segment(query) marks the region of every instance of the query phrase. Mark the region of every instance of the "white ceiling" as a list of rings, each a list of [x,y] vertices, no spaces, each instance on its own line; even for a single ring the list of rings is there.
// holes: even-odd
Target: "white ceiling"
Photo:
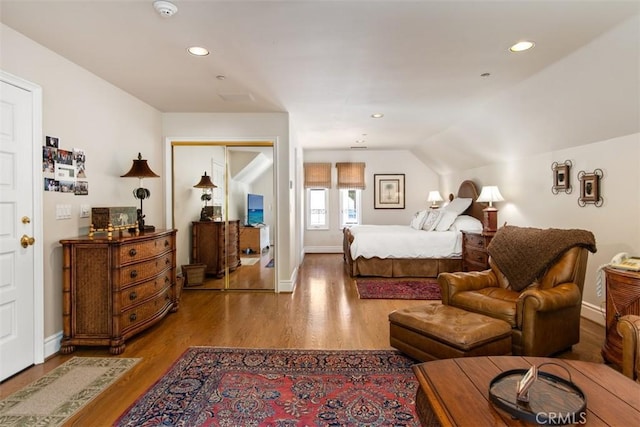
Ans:
[[[448,129],[486,102],[513,88],[640,12],[638,1],[383,1],[252,1],[174,0],[179,10],[172,18],[161,17],[153,8],[153,0],[83,0],[67,1],[0,0],[2,22],[163,112],[289,112],[294,138],[305,148],[341,149],[362,144],[374,149],[413,148]],[[508,46],[524,38],[536,41],[535,49],[517,54],[508,52]],[[206,46],[212,53],[202,59],[188,55],[185,48],[194,45]],[[371,113],[384,113],[384,119],[372,119]],[[224,96],[242,100],[225,101]]]

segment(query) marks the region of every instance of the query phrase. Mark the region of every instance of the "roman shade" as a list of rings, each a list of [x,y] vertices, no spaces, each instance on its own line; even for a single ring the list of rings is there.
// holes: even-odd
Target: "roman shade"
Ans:
[[[331,188],[332,184],[331,179],[331,163],[304,163],[304,188]]]
[[[336,163],[336,166],[338,174],[338,178],[337,189],[365,189],[365,182],[364,175],[365,163],[359,162],[350,162],[346,163]]]

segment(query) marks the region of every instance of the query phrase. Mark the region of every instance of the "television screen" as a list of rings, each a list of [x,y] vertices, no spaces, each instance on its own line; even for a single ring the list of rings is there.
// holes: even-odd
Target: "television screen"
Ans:
[[[248,194],[247,199],[247,224],[251,225],[260,224],[264,222],[264,199],[262,195],[252,194]]]

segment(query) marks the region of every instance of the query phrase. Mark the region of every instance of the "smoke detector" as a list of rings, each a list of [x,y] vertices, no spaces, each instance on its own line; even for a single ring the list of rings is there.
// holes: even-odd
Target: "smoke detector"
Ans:
[[[154,9],[163,17],[170,17],[177,13],[178,9],[174,4],[168,1],[162,0],[158,0],[153,3]]]

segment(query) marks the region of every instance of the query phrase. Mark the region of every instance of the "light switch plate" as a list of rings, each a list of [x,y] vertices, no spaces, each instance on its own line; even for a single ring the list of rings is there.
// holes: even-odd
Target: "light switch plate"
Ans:
[[[88,218],[90,215],[90,206],[86,204],[82,204],[80,207],[80,218]]]

